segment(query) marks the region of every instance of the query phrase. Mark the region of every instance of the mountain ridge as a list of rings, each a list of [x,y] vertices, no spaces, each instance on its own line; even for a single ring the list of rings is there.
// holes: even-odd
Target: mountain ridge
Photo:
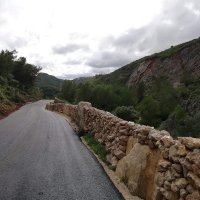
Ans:
[[[200,76],[200,38],[192,40],[175,46],[171,46],[170,48],[160,52],[142,58],[132,62],[120,68],[109,74],[101,75],[96,75],[94,78],[95,81],[100,82],[111,84],[119,84],[126,85],[130,87],[136,85],[141,82],[147,83],[151,81],[152,76],[165,76],[176,86],[180,84],[180,80],[185,73],[191,72],[195,76]],[[176,69],[176,63],[178,67],[176,71],[174,71],[173,76],[178,76],[179,81],[175,81],[173,77],[168,75],[170,74],[173,65]],[[165,70],[168,73],[164,73]],[[181,74],[180,70],[182,71]],[[178,70],[179,73],[177,74]]]
[[[62,85],[64,81],[64,80],[58,78],[54,76],[50,75],[46,73],[41,73],[43,72],[39,73],[36,79],[36,81],[35,85],[41,89],[44,95],[44,98],[53,98],[58,95],[58,94],[61,90]]]

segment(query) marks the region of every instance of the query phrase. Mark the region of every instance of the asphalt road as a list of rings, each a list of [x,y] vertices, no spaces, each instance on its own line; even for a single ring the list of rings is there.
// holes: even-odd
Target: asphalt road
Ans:
[[[79,138],[68,124],[63,117],[55,113],[45,110],[46,101],[42,100],[31,104],[26,105],[6,118],[0,121],[0,200],[69,200],[122,200],[123,198],[116,189],[95,158],[81,142]]]

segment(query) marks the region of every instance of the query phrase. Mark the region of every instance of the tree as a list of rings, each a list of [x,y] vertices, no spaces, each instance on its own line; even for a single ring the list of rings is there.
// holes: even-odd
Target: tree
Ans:
[[[12,73],[14,66],[14,61],[16,57],[15,54],[18,53],[14,50],[15,51],[11,51],[5,50],[7,51],[2,50],[0,54],[0,76],[2,76],[6,77],[11,73]]]
[[[76,85],[77,90],[76,93],[76,102],[83,101],[87,101],[93,103],[93,86],[88,82],[84,82],[86,83],[81,83]]]
[[[41,68],[35,66],[30,64],[26,63],[26,58],[22,57],[20,57],[16,62],[15,60],[14,71],[13,70],[14,80],[15,78],[18,82],[19,81],[21,87],[29,88],[33,86],[34,84],[34,82],[38,74],[41,69]]]
[[[140,123],[157,127],[160,125],[161,121],[160,115],[159,102],[156,100],[151,96],[146,96],[140,104],[138,108],[138,109],[140,112],[141,117],[141,121]]]
[[[76,85],[73,81],[67,80],[65,80],[62,86],[61,93],[61,97],[71,103],[73,103],[75,101],[76,91]]]
[[[140,83],[139,83],[138,87],[137,85],[136,93],[138,101],[138,103],[142,101],[145,95],[145,86],[143,82],[142,82]]]

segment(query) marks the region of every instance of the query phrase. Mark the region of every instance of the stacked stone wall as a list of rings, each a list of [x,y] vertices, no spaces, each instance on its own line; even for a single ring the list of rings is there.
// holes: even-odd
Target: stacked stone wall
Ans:
[[[131,193],[147,200],[167,200],[165,199],[174,200],[194,200],[200,199],[200,139],[198,139],[187,137],[180,137],[175,141],[166,130],[157,130],[152,127],[138,124],[120,119],[108,112],[92,107],[90,103],[86,102],[81,102],[77,105],[75,105],[60,103],[52,103],[47,105],[47,109],[65,114],[69,117],[79,126],[80,130],[93,134],[96,139],[102,144],[104,145],[107,152],[107,161],[116,169],[116,173],[120,179],[126,183]]]

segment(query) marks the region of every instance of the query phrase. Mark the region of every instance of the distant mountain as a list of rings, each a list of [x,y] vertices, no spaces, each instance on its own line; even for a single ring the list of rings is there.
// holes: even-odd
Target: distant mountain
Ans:
[[[92,77],[81,77],[73,79],[74,82],[78,84],[81,83],[83,83],[92,79],[94,78]]]
[[[39,73],[36,80],[36,86],[40,88],[43,91],[45,99],[46,98],[55,98],[53,97],[57,96],[61,89],[62,85],[64,81],[64,80],[57,78],[51,75],[49,75],[45,73]]]
[[[153,77],[158,77],[162,76],[167,78],[175,86],[180,85],[182,79],[185,75],[189,75],[195,77],[200,77],[200,38],[198,38],[193,40],[176,46],[172,46],[168,49],[159,53],[156,53],[150,56],[145,57],[126,65],[115,71],[109,74],[103,75],[97,75],[94,79],[95,81],[100,82],[114,84],[120,84],[124,85],[133,86],[143,82],[147,84],[151,81]]]
[[[62,85],[64,80],[58,78],[54,76],[44,73],[39,73],[37,77],[36,84],[39,87],[43,87],[50,86],[58,88],[61,88]]]
[[[98,75],[93,78],[93,83],[116,84],[125,85],[129,87],[137,88],[139,85],[144,84],[148,89],[151,84],[155,78],[160,78],[168,81],[176,88],[180,90],[179,98],[182,106],[186,111],[192,115],[199,112],[200,114],[200,49],[200,37],[190,41],[176,46],[172,46],[168,49],[159,53],[156,53],[150,56],[145,57],[128,64],[109,74],[102,75]]]

